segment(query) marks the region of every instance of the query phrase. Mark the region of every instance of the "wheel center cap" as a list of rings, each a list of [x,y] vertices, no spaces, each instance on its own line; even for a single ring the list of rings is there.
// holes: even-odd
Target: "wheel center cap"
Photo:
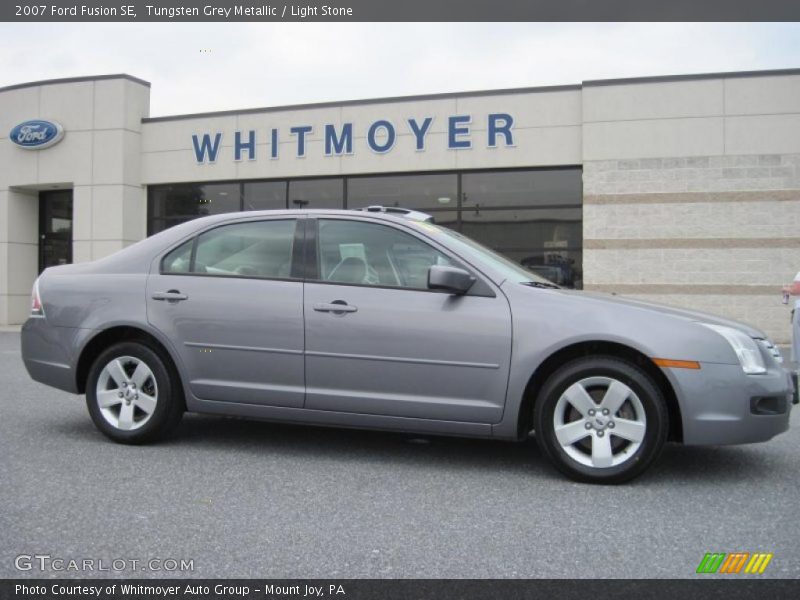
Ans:
[[[133,397],[134,393],[133,389],[131,387],[127,387],[124,392],[124,395],[126,399],[130,399]]]
[[[594,419],[593,425],[595,429],[602,429],[606,427],[608,421],[606,417],[600,415],[596,415],[593,419]]]

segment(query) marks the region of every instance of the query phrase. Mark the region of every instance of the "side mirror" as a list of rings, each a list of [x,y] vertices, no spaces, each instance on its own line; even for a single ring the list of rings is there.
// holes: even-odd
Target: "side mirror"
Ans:
[[[449,266],[434,265],[429,268],[428,275],[428,288],[434,290],[443,290],[453,294],[462,295],[466,293],[472,286],[477,279],[463,269]]]

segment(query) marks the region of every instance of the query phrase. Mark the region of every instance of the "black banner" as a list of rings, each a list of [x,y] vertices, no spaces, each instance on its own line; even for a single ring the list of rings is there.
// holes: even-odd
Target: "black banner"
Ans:
[[[755,580],[747,578],[706,579],[699,576],[694,580],[279,580],[196,580],[174,579],[148,580],[41,580],[0,580],[0,597],[4,600],[207,600],[311,600],[315,599],[330,600],[449,600],[528,599],[647,598],[696,598],[729,600],[744,599],[763,600],[795,599],[800,596],[800,580]]]
[[[800,21],[800,3],[795,0],[466,0],[305,0],[295,3],[259,0],[118,0],[8,0],[0,3],[0,20],[22,22],[66,22],[70,21],[97,22],[177,22],[194,21],[217,22],[250,21],[274,22],[285,21],[328,21],[333,22],[376,21],[481,21],[485,22],[514,21],[680,21],[752,22]]]

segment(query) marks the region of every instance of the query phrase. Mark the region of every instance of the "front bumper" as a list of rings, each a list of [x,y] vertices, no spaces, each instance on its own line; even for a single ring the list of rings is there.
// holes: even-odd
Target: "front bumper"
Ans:
[[[688,445],[717,445],[744,444],[766,441],[787,430],[794,396],[794,387],[789,371],[779,367],[772,367],[764,375],[745,375],[739,365],[729,365],[713,363],[702,363],[699,370],[669,369],[667,374],[675,388],[681,411],[683,431],[683,442]]]

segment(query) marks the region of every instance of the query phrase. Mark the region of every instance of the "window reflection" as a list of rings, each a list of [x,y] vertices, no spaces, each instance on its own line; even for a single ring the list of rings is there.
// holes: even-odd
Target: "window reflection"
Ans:
[[[527,268],[559,285],[567,287],[580,287],[582,283],[582,217],[580,208],[556,209],[540,209],[485,210],[479,212],[464,210],[462,216],[462,233],[513,259]]]
[[[289,209],[306,208],[329,209],[343,209],[343,178],[331,178],[329,179],[299,180],[289,182]]]
[[[249,182],[243,184],[243,210],[249,210],[286,209],[287,181],[268,181],[266,182]]]
[[[522,171],[505,171],[464,173],[462,177],[462,203],[464,208],[476,209],[498,207],[523,206],[529,207],[555,205],[580,205],[582,198],[582,184],[581,171],[577,169],[538,169]]]
[[[191,183],[165,186],[154,186],[151,191],[150,214],[151,218],[197,217],[236,211],[240,210],[240,187],[238,183],[232,184],[195,184]]]
[[[456,173],[440,174],[410,175],[368,177],[352,177],[348,179],[348,208],[360,208],[372,205],[389,206],[416,209],[457,209],[458,181]]]

